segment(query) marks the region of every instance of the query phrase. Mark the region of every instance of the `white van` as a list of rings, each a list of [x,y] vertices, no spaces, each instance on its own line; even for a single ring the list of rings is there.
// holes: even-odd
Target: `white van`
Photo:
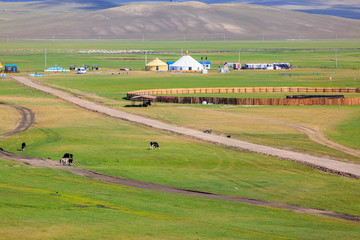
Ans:
[[[85,74],[87,72],[85,68],[84,67],[80,67],[79,69],[78,67],[77,73],[80,74]]]

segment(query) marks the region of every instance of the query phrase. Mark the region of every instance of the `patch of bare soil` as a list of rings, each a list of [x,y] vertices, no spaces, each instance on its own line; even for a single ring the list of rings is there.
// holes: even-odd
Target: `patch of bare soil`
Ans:
[[[311,214],[319,214],[352,221],[360,222],[360,217],[356,216],[329,211],[311,208],[307,208],[293,205],[282,204],[253,199],[221,195],[208,192],[178,188],[147,182],[139,181],[111,176],[106,175],[92,171],[83,169],[79,169],[74,167],[64,166],[57,162],[52,160],[27,157],[8,152],[0,148],[0,157],[9,160],[19,162],[26,165],[40,167],[44,167],[56,169],[62,169],[77,175],[90,178],[95,179],[114,184],[124,185],[139,188],[154,190],[170,193],[181,194],[212,199],[223,200],[245,203],[253,205],[291,210],[295,212]],[[0,139],[25,131],[35,123],[34,113],[29,109],[20,106],[12,105],[8,105],[18,110],[21,116],[21,119],[17,128],[12,131],[0,135]],[[100,208],[104,206],[99,205]]]

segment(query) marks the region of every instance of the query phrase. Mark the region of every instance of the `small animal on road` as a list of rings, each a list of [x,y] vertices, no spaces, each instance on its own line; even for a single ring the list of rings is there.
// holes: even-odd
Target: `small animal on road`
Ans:
[[[67,153],[64,154],[64,155],[59,161],[61,165],[66,165],[68,166],[73,164],[73,154]]]
[[[208,129],[203,132],[206,133],[211,134],[212,132],[212,130],[210,129]]]

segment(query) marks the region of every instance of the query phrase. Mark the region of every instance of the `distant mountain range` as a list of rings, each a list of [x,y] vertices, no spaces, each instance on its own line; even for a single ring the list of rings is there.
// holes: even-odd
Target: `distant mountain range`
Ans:
[[[199,2],[210,3],[212,4],[217,3],[245,3],[266,6],[276,7],[284,9],[293,10],[314,14],[319,14],[336,16],[345,18],[360,19],[360,4],[359,0],[286,0],[288,1],[282,0],[202,0]],[[56,1],[57,3],[66,2],[76,2],[76,3],[92,5],[92,8],[101,9],[109,8],[122,3],[135,2],[145,2],[142,0],[73,0],[63,0],[61,1]],[[35,0],[1,0],[4,2],[34,2]],[[161,0],[151,1],[149,2],[186,2],[183,0]],[[36,0],[42,2],[46,2],[48,0]]]
[[[10,38],[82,38],[101,39],[105,38],[138,39],[183,40],[228,40],[251,39],[263,40],[268,39],[313,39],[324,38],[328,39],[343,38],[360,38],[360,20],[341,18],[330,16],[310,14],[273,7],[240,3],[230,3],[208,4],[200,2],[144,2],[118,3],[106,1],[65,0],[61,1],[52,0],[48,1],[28,2],[0,2],[0,7],[8,11],[0,11],[0,41]]]

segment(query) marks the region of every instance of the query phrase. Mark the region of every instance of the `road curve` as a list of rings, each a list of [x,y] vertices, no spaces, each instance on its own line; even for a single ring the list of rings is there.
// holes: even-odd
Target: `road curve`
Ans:
[[[4,105],[15,109],[18,111],[21,116],[21,118],[18,125],[15,129],[5,133],[1,134],[0,135],[0,140],[1,140],[7,137],[24,131],[30,128],[35,122],[35,114],[29,109],[24,107],[6,103],[0,102],[0,105]]]
[[[41,85],[23,77],[14,77],[12,78],[24,85],[52,95],[83,108],[96,112],[120,119],[140,124],[162,130],[171,132],[204,141],[225,146],[231,148],[241,149],[242,150],[257,153],[295,162],[315,168],[319,169],[319,170],[344,176],[360,179],[360,165],[333,160],[323,157],[319,157],[287,150],[277,149],[277,148],[255,144],[244,141],[234,139],[230,139],[222,136],[218,136],[211,134],[206,134],[200,131],[192,129],[164,123],[160,121],[151,119],[128,113],[115,109],[97,104],[93,102],[79,98],[68,93],[55,89]]]

